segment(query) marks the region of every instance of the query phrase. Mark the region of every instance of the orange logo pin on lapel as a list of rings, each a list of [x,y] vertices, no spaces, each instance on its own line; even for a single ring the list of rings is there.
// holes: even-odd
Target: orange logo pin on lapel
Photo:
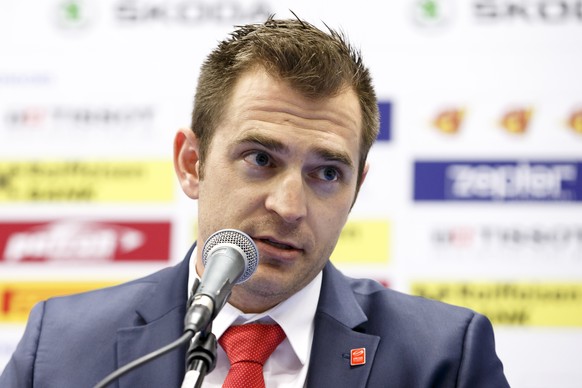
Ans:
[[[358,348],[356,349],[352,349],[351,352],[350,362],[351,366],[364,365],[366,361],[366,352],[365,348]]]

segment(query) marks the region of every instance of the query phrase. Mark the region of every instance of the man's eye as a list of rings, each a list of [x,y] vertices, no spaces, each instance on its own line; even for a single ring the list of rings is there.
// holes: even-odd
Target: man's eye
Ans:
[[[324,167],[319,171],[318,175],[320,179],[322,179],[326,181],[335,181],[339,179],[340,174],[336,168],[330,167]]]
[[[271,159],[269,155],[267,153],[263,152],[256,151],[250,153],[245,156],[244,160],[252,164],[262,167],[268,167],[271,163]]]

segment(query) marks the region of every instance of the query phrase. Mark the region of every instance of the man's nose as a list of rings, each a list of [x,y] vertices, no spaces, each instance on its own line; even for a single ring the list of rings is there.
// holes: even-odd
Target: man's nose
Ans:
[[[307,212],[307,202],[305,183],[302,174],[297,172],[288,172],[277,179],[271,182],[270,191],[266,199],[265,205],[268,210],[277,213],[286,223],[294,223],[305,217]]]

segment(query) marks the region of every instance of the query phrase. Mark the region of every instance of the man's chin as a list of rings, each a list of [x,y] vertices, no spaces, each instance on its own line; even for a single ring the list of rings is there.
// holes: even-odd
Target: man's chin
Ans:
[[[262,312],[278,304],[282,301],[290,297],[293,293],[293,287],[285,287],[286,283],[278,277],[270,277],[263,274],[255,274],[247,281],[238,285],[233,288],[230,303],[245,312]],[[259,310],[257,311],[244,311],[246,310]]]
[[[259,273],[255,273],[250,279],[238,286],[244,292],[255,296],[263,298],[275,297],[278,295],[285,295],[287,287],[285,286],[287,282],[279,276]]]

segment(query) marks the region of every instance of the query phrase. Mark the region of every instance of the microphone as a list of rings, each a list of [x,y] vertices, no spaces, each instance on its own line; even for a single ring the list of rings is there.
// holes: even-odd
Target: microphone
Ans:
[[[212,234],[205,242],[202,253],[202,258],[205,268],[202,278],[189,302],[188,311],[185,318],[185,331],[197,332],[204,329],[216,316],[227,301],[234,285],[239,284],[249,279],[258,266],[259,256],[258,250],[254,242],[246,233],[233,229],[223,229]]]

